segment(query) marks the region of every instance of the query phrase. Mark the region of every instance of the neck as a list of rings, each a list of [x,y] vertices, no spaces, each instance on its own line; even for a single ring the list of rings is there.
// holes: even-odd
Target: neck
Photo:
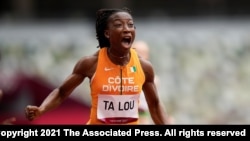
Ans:
[[[118,65],[123,66],[125,65],[129,62],[130,58],[130,53],[127,54],[123,56],[120,56],[114,55],[111,51],[109,47],[107,52],[110,59],[113,63]]]
[[[123,59],[129,56],[127,55],[129,54],[127,54],[123,56],[119,56],[115,55],[112,53],[110,48],[108,48],[108,52],[112,57],[116,58]]]

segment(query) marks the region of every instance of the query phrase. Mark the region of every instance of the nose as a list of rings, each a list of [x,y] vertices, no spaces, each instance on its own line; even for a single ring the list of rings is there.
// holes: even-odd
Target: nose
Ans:
[[[128,31],[129,29],[128,25],[126,23],[123,27],[124,32],[125,31]]]
[[[130,25],[126,24],[123,26],[123,31],[127,31],[128,32],[134,30],[134,27],[130,27]]]

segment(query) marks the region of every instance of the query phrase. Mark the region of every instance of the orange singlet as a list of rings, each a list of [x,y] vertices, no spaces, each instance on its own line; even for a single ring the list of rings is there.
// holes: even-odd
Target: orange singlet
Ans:
[[[121,66],[113,64],[107,55],[107,47],[101,48],[99,52],[98,61],[95,74],[93,76],[90,83],[92,103],[90,118],[87,124],[138,124],[138,107],[140,94],[142,90],[142,84],[144,83],[145,79],[144,73],[141,66],[139,59],[135,50],[130,48],[130,53],[131,55],[129,63],[125,66]]]

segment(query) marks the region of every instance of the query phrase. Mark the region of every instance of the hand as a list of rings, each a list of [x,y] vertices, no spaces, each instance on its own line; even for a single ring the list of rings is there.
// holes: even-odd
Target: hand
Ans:
[[[39,116],[40,116],[41,112],[40,113],[39,107],[35,106],[28,105],[25,110],[25,114],[27,119],[31,121],[35,119]]]
[[[13,125],[13,122],[17,121],[16,120],[16,118],[14,117],[9,118],[5,119],[2,123],[4,125]]]

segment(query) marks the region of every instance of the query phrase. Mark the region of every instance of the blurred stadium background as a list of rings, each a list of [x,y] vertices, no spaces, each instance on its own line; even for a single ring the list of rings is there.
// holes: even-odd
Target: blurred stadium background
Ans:
[[[127,7],[132,10],[137,30],[136,40],[145,40],[150,46],[150,58],[160,79],[159,92],[168,112],[175,120],[175,124],[250,124],[250,111],[249,107],[250,95],[250,2],[246,0],[158,0],[154,1],[146,0],[97,0],[87,1],[77,0],[73,1],[67,0],[1,0],[0,5],[0,87],[4,94],[0,103],[0,121],[11,116],[17,117],[15,124],[84,124],[88,118],[90,101],[88,81],[86,81],[78,87],[67,101],[57,109],[48,113],[36,121],[30,122],[24,118],[24,109],[26,105],[31,104],[39,105],[52,89],[58,86],[71,72],[75,63],[80,57],[91,54],[97,50],[97,41],[95,37],[95,11],[100,8],[116,8]]]

